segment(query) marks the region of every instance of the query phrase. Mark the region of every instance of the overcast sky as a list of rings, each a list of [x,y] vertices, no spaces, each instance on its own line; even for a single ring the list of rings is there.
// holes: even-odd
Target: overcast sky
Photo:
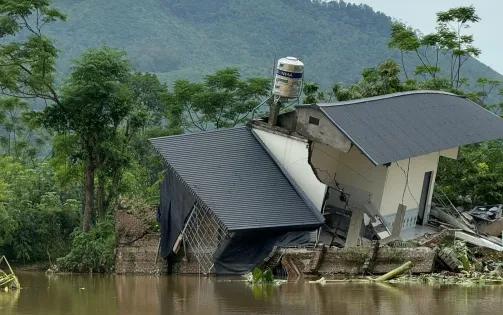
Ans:
[[[436,12],[440,11],[444,11],[454,7],[471,5],[473,4],[482,20],[468,31],[474,34],[476,46],[482,50],[482,54],[479,59],[483,62],[497,71],[503,74],[503,42],[501,34],[503,30],[503,0],[497,0],[405,0],[345,0],[358,4],[363,3],[373,7],[375,11],[380,11],[392,17],[402,20],[414,28],[420,30],[424,33],[428,33],[434,31],[436,20]]]

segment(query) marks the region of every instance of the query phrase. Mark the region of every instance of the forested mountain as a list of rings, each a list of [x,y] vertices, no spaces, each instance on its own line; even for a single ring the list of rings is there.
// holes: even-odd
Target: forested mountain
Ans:
[[[53,4],[68,15],[68,20],[50,26],[48,33],[57,40],[57,45],[62,51],[59,69],[66,72],[70,57],[76,57],[86,48],[103,44],[124,48],[136,67],[142,71],[157,72],[164,81],[182,78],[198,80],[211,71],[228,66],[238,66],[245,75],[269,76],[274,55],[283,56],[290,55],[299,56],[306,64],[306,78],[327,86],[334,82],[348,82],[356,80],[364,67],[370,67],[391,56],[398,59],[398,53],[390,50],[387,45],[390,35],[391,18],[382,13],[376,13],[369,6],[349,4],[341,1],[328,3],[306,0],[109,0],[55,0]],[[476,60],[470,60],[464,67],[464,76],[474,79],[485,76],[497,79],[503,79],[501,75]],[[416,57],[411,55],[405,59],[412,70]],[[447,58],[443,62],[447,67]]]

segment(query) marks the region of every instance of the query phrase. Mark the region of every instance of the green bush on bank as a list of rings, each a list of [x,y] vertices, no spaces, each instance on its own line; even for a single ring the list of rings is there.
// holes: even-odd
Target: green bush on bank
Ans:
[[[105,220],[97,222],[87,233],[82,232],[78,227],[72,234],[72,243],[70,252],[64,257],[57,259],[57,267],[59,271],[76,272],[88,272],[92,273],[107,272],[112,272],[114,268],[115,258],[114,252],[116,243],[115,230],[112,220]]]

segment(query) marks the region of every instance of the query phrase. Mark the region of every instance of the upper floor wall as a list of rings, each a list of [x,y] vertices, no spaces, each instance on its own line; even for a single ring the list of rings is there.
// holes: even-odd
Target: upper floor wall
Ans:
[[[296,132],[304,136],[313,141],[326,144],[343,152],[348,152],[351,148],[351,141],[341,132],[334,125],[323,113],[318,110],[310,108],[297,108],[297,113]]]
[[[381,206],[387,174],[387,170],[386,166],[375,166],[358,148],[354,146],[346,153],[327,145],[316,142],[312,144],[311,163],[319,179],[330,187],[343,189],[349,196],[347,202],[347,206],[363,208],[366,204],[371,203],[378,211]],[[344,207],[346,202],[340,200],[340,194],[336,190],[332,190],[327,203],[339,207]]]
[[[309,144],[307,140],[255,128],[254,127],[253,131],[268,149],[275,159],[294,181],[297,186],[302,190],[319,211],[322,211],[327,187],[324,183],[320,182],[314,173],[309,162]]]

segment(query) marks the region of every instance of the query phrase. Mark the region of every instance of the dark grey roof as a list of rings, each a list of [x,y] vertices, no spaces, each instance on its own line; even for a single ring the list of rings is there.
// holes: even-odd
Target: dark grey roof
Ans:
[[[466,98],[454,94],[432,91],[416,91],[392,94],[383,96],[337,103],[313,105],[320,110],[372,161],[377,165],[388,163],[464,145],[503,138],[503,119]]]
[[[195,192],[201,199],[217,216],[230,231],[237,230],[272,228],[284,227],[289,228],[314,228],[320,226],[323,222],[323,218],[319,212],[306,203],[262,145],[247,127],[234,128],[151,139],[152,144],[165,160]]]

